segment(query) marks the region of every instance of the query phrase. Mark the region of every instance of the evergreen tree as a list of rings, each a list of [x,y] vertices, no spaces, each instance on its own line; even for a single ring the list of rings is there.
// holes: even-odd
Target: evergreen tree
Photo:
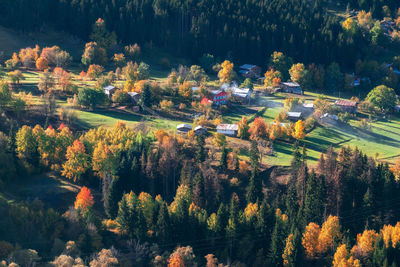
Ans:
[[[246,198],[249,203],[256,203],[257,201],[262,199],[262,183],[260,177],[260,175],[255,171],[253,171],[251,176],[249,185],[247,189],[247,194]]]
[[[314,171],[312,171],[308,178],[307,185],[307,189],[305,198],[304,213],[304,217],[306,222],[310,222],[321,223],[323,215],[325,200],[325,185],[324,181],[323,176],[317,177]]]
[[[166,243],[171,241],[170,239],[171,233],[170,220],[168,210],[168,208],[165,202],[163,202],[159,211],[156,227],[156,235],[162,243]]]
[[[279,218],[277,218],[275,224],[272,234],[271,238],[271,242],[270,246],[267,260],[268,264],[268,266],[276,266],[278,267],[283,265],[282,256],[284,251],[285,243],[285,236],[284,222]]]
[[[205,139],[203,135],[200,135],[198,136],[197,137],[196,157],[196,161],[202,163],[200,162],[204,162],[206,157],[205,148]]]
[[[131,238],[133,238],[135,231],[135,224],[137,217],[135,206],[134,197],[129,197],[126,193],[122,198],[119,204],[118,214],[116,220],[118,222],[120,231],[125,233]]]
[[[228,150],[225,145],[222,147],[222,151],[220,159],[220,167],[222,170],[226,170],[227,168],[228,161],[227,163],[228,155]]]
[[[118,181],[119,183],[119,177],[113,177],[107,191],[106,197],[104,203],[105,211],[108,217],[112,219],[113,219],[117,216],[118,212],[118,202],[121,195],[120,193],[119,186]]]
[[[193,201],[195,205],[201,208],[205,208],[205,200],[204,183],[204,179],[199,171],[195,176],[194,179],[195,185],[193,191]]]
[[[151,96],[150,86],[149,84],[145,84],[143,88],[143,90],[140,96],[139,102],[142,108],[149,107],[151,104],[151,100],[152,94]]]
[[[303,157],[301,153],[300,152],[299,148],[299,144],[297,140],[296,140],[294,144],[293,153],[293,157],[291,163],[291,165],[292,173],[295,174],[297,173],[300,167],[303,160],[302,159]]]
[[[252,140],[251,143],[250,155],[250,159],[251,167],[254,169],[258,168],[259,162],[259,152],[257,142],[256,140]]]

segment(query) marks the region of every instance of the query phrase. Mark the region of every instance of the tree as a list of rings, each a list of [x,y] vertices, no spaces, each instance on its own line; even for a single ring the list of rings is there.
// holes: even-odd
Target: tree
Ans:
[[[253,171],[250,178],[250,182],[248,187],[247,189],[247,193],[246,198],[248,203],[255,203],[262,200],[263,193],[262,192],[262,182],[258,172],[254,171]]]
[[[22,79],[23,81],[24,77],[21,71],[20,70],[16,70],[11,72],[10,73],[9,71],[8,76],[12,83],[14,83],[19,84]]]
[[[245,116],[243,116],[241,120],[238,123],[238,137],[240,137],[242,139],[248,139],[249,137],[249,130],[250,128],[248,124],[247,117]]]
[[[253,90],[253,86],[254,87],[252,82],[250,78],[246,78],[240,86],[240,88],[247,88],[251,90]]]
[[[84,173],[88,170],[89,166],[89,161],[88,163],[89,156],[86,154],[84,145],[79,141],[75,140],[73,144],[67,148],[66,161],[63,165],[62,175],[75,182],[79,181]]]
[[[318,238],[321,230],[319,225],[312,222],[307,225],[304,233],[303,234],[302,240],[302,244],[306,253],[306,254],[309,258],[313,258],[315,256],[319,253],[319,247]]]
[[[3,109],[11,103],[12,99],[12,95],[7,82],[3,80],[0,80],[0,109]]]
[[[93,64],[104,65],[107,63],[107,55],[106,50],[102,47],[101,47],[95,42],[90,42],[85,44],[85,48],[83,53],[82,56],[81,61],[84,65],[88,66]]]
[[[315,173],[316,172],[312,172],[309,176],[307,180],[307,186],[304,205],[304,215],[305,221],[319,222],[322,217],[324,208],[325,198],[325,184],[323,180],[323,176],[318,178]]]
[[[199,61],[200,61],[200,64],[205,71],[209,73],[212,71],[212,68],[215,63],[215,59],[213,55],[209,54],[203,54]]]
[[[106,26],[104,20],[100,18],[98,18],[96,22],[95,22],[93,26],[93,30],[90,36],[91,39],[95,42],[102,48],[108,49],[115,45],[117,41],[115,33],[110,33],[106,28]]]
[[[221,65],[222,69],[218,72],[218,77],[222,83],[226,83],[231,82],[234,78],[235,77],[235,73],[233,69],[234,68],[234,64],[227,60],[225,60]]]
[[[141,51],[141,50],[140,46],[136,43],[133,45],[128,45],[124,47],[125,55],[131,60],[137,60],[140,55]]]
[[[258,147],[256,140],[252,140],[251,142],[250,157],[251,166],[253,169],[254,171],[257,167],[258,168],[260,157]]]
[[[98,90],[85,87],[81,88],[78,92],[78,104],[93,109],[98,105],[100,105],[104,103],[106,99],[106,97],[103,91]]]
[[[223,145],[220,159],[220,167],[222,170],[226,170],[227,168],[227,164],[228,150],[226,146],[227,145]]]
[[[300,63],[299,63],[292,65],[292,66],[289,71],[290,77],[293,82],[298,82],[305,76],[306,72],[306,70],[304,64]]]
[[[49,67],[48,65],[48,61],[47,59],[43,57],[39,57],[36,62],[36,68],[42,71],[48,68]]]
[[[271,68],[266,72],[264,76],[265,76],[264,85],[268,87],[270,86],[275,87],[277,87],[280,83],[282,79],[282,75],[280,71],[275,70]]]
[[[50,93],[54,88],[55,82],[54,84],[54,79],[52,75],[52,73],[47,70],[44,71],[44,72],[39,75],[39,81],[38,86],[39,90],[44,92],[46,93]]]
[[[377,20],[374,25],[370,31],[371,39],[371,43],[375,45],[384,46],[387,40],[381,25],[380,21]]]
[[[142,107],[147,107],[151,105],[151,99],[152,95],[150,90],[150,86],[149,84],[145,84],[143,88],[143,90],[140,96],[139,103]]]
[[[86,76],[93,80],[99,77],[104,70],[104,68],[102,66],[94,64],[91,64],[88,69]]]
[[[301,140],[305,138],[304,124],[302,120],[300,120],[296,122],[294,132],[292,134],[293,138],[298,139],[296,140]]]
[[[121,67],[124,65],[125,61],[125,57],[123,53],[118,53],[120,54],[114,54],[113,59],[114,62],[116,66]]]
[[[336,63],[331,63],[328,67],[326,71],[325,86],[328,90],[330,92],[336,92],[340,90],[343,86],[344,80],[344,75],[341,73],[339,65]]]
[[[373,90],[368,93],[367,98],[368,101],[383,112],[387,112],[391,110],[395,106],[396,102],[396,95],[395,90],[384,85],[381,85],[376,87]]]
[[[104,205],[105,211],[108,217],[112,219],[113,219],[117,216],[118,212],[118,203],[120,199],[121,195],[120,188],[119,179],[121,178],[117,177],[113,177],[110,184],[109,187],[108,185],[106,197],[104,201]]]
[[[265,122],[262,117],[259,117],[255,118],[253,123],[250,127],[249,131],[250,135],[250,139],[255,140],[257,140],[262,139],[267,137],[267,127]]]
[[[208,78],[207,74],[205,73],[204,69],[197,65],[192,65],[190,68],[190,72],[188,76],[188,78],[197,82],[198,83],[199,83],[203,80],[207,80]]]
[[[171,227],[169,215],[168,210],[168,208],[165,202],[163,202],[160,207],[157,219],[156,226],[157,231],[156,232],[156,236],[164,243],[170,241],[170,236],[171,230],[170,232]]]
[[[169,258],[168,263],[168,267],[185,267],[184,261],[183,260],[181,256],[177,254],[174,254]]]
[[[78,209],[84,212],[86,212],[90,210],[94,203],[93,197],[90,190],[87,187],[83,186],[80,191],[77,195],[76,197],[75,204],[74,202],[75,209]]]
[[[19,130],[16,134],[15,138],[16,140],[16,150],[18,157],[30,163],[38,163],[38,158],[37,143],[31,127],[24,125]]]
[[[189,99],[192,97],[192,90],[189,82],[185,81],[183,83],[179,85],[179,87],[178,91],[180,96],[184,98]]]
[[[131,99],[128,93],[121,89],[119,89],[115,91],[115,92],[112,96],[112,101],[115,103],[124,104],[129,103]]]
[[[350,267],[361,267],[361,264],[359,260],[358,259],[354,259],[353,256],[350,256],[350,258],[345,244],[341,244],[337,249],[334,255],[333,266],[334,267],[343,267],[341,266]]]
[[[289,73],[288,72],[289,68],[293,65],[293,61],[292,58],[288,57],[281,52],[279,52],[276,51],[272,53],[270,59],[270,65],[273,69],[278,71],[280,72],[282,76],[282,80],[286,81],[289,77]]]

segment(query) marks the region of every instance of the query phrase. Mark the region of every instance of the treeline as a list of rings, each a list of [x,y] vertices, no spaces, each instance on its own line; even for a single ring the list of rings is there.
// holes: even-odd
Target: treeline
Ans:
[[[11,1],[7,0],[0,3],[0,21],[4,25],[27,31],[37,29],[44,25],[55,25],[59,28],[87,40],[92,30],[92,24],[100,17],[106,21],[109,30],[114,32],[123,43],[151,43],[196,60],[204,53],[211,53],[221,58],[230,58],[240,62],[253,62],[263,66],[269,54],[275,50],[282,51],[295,58],[307,63],[314,62],[326,64],[335,61],[349,66],[358,58],[359,44],[355,44],[352,38],[347,37],[343,32],[338,18],[328,15],[320,1],[292,0],[270,1],[237,1],[229,0],[219,1],[205,0],[200,2],[171,0],[165,1],[146,0],[112,1],[55,1],[41,0],[34,3],[25,0]]]

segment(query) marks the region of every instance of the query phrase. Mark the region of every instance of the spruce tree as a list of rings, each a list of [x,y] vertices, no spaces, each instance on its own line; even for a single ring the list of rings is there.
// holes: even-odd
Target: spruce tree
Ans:
[[[262,199],[262,183],[260,177],[260,175],[255,171],[253,171],[251,176],[249,185],[247,189],[247,193],[246,198],[249,203],[256,203],[257,201]]]
[[[205,148],[205,139],[203,135],[199,135],[198,137],[197,135],[197,140],[196,157],[196,161],[200,163],[205,161],[206,157]]]
[[[201,208],[205,208],[205,197],[204,184],[204,180],[200,172],[199,172],[195,175],[194,179],[195,185],[193,191],[193,201],[195,205]]]
[[[163,202],[160,208],[157,220],[156,226],[156,235],[162,243],[167,243],[171,241],[170,239],[171,229],[170,220],[168,210],[168,208],[165,202]]]
[[[321,223],[323,215],[325,199],[325,185],[323,180],[323,176],[317,177],[313,170],[309,177],[307,183],[307,187],[305,199],[304,210],[304,217],[306,222],[310,222]]]
[[[228,151],[228,150],[225,145],[222,147],[222,151],[220,159],[220,167],[222,170],[226,170],[227,168]]]
[[[270,246],[267,260],[268,264],[268,266],[276,266],[278,267],[283,265],[282,256],[282,255],[284,251],[285,243],[285,239],[284,222],[279,218],[277,218],[271,238],[271,242]]]
[[[253,169],[257,169],[259,164],[259,152],[257,142],[256,140],[252,140],[251,143],[250,156],[250,160],[251,166]]]
[[[150,85],[146,84],[145,84],[143,88],[143,90],[140,96],[139,102],[142,108],[147,107],[149,107],[151,103],[151,96]]]
[[[117,216],[118,212],[118,200],[119,202],[121,196],[118,183],[119,181],[119,177],[114,177],[109,185],[104,203],[106,213],[109,218],[113,219]]]
[[[291,165],[292,173],[295,174],[297,173],[299,169],[302,164],[302,157],[303,159],[302,153],[301,155],[299,148],[299,144],[297,140],[294,144],[293,153],[293,157],[291,163]]]

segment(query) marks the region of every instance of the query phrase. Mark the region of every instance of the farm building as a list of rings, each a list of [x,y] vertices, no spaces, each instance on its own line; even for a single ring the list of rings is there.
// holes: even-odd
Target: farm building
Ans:
[[[340,108],[342,111],[352,113],[356,113],[357,111],[357,102],[348,100],[337,100],[334,105]]]
[[[128,92],[128,94],[133,102],[136,103],[138,103],[140,96],[140,94],[136,92]]]
[[[252,90],[248,88],[232,88],[231,90],[232,94],[232,98],[233,97],[238,100],[242,102],[249,102],[251,97]]]
[[[302,113],[300,112],[287,112],[288,119],[292,121],[297,121],[302,119]]]
[[[192,126],[188,124],[179,124],[181,125],[177,125],[177,132],[180,133],[187,133],[192,130]]]
[[[310,109],[314,109],[314,103],[304,103],[303,106],[305,108]]]
[[[114,93],[115,93],[116,89],[117,88],[111,85],[109,85],[103,88],[104,90],[104,92],[110,99]]]
[[[207,133],[207,129],[205,127],[201,126],[198,126],[194,128],[194,133],[197,135],[202,135]]]
[[[217,106],[221,105],[225,105],[226,103],[227,97],[227,93],[225,91],[219,90],[212,90],[211,92],[213,96],[213,100],[212,98],[213,104],[215,104]]]
[[[288,93],[296,94],[301,95],[303,94],[303,91],[298,83],[294,82],[282,82],[280,85],[282,91]]]
[[[340,118],[336,115],[331,114],[327,113],[323,114],[320,118],[320,120],[324,123],[331,123],[329,124],[336,123],[339,119]]]
[[[217,125],[217,129],[216,127],[218,133],[223,133],[221,134],[232,136],[236,136],[236,135],[238,131],[238,125],[236,124],[221,124]]]
[[[255,65],[247,64],[245,64],[239,67],[240,68],[239,72],[243,77],[248,78],[259,78],[261,75],[261,68]]]

